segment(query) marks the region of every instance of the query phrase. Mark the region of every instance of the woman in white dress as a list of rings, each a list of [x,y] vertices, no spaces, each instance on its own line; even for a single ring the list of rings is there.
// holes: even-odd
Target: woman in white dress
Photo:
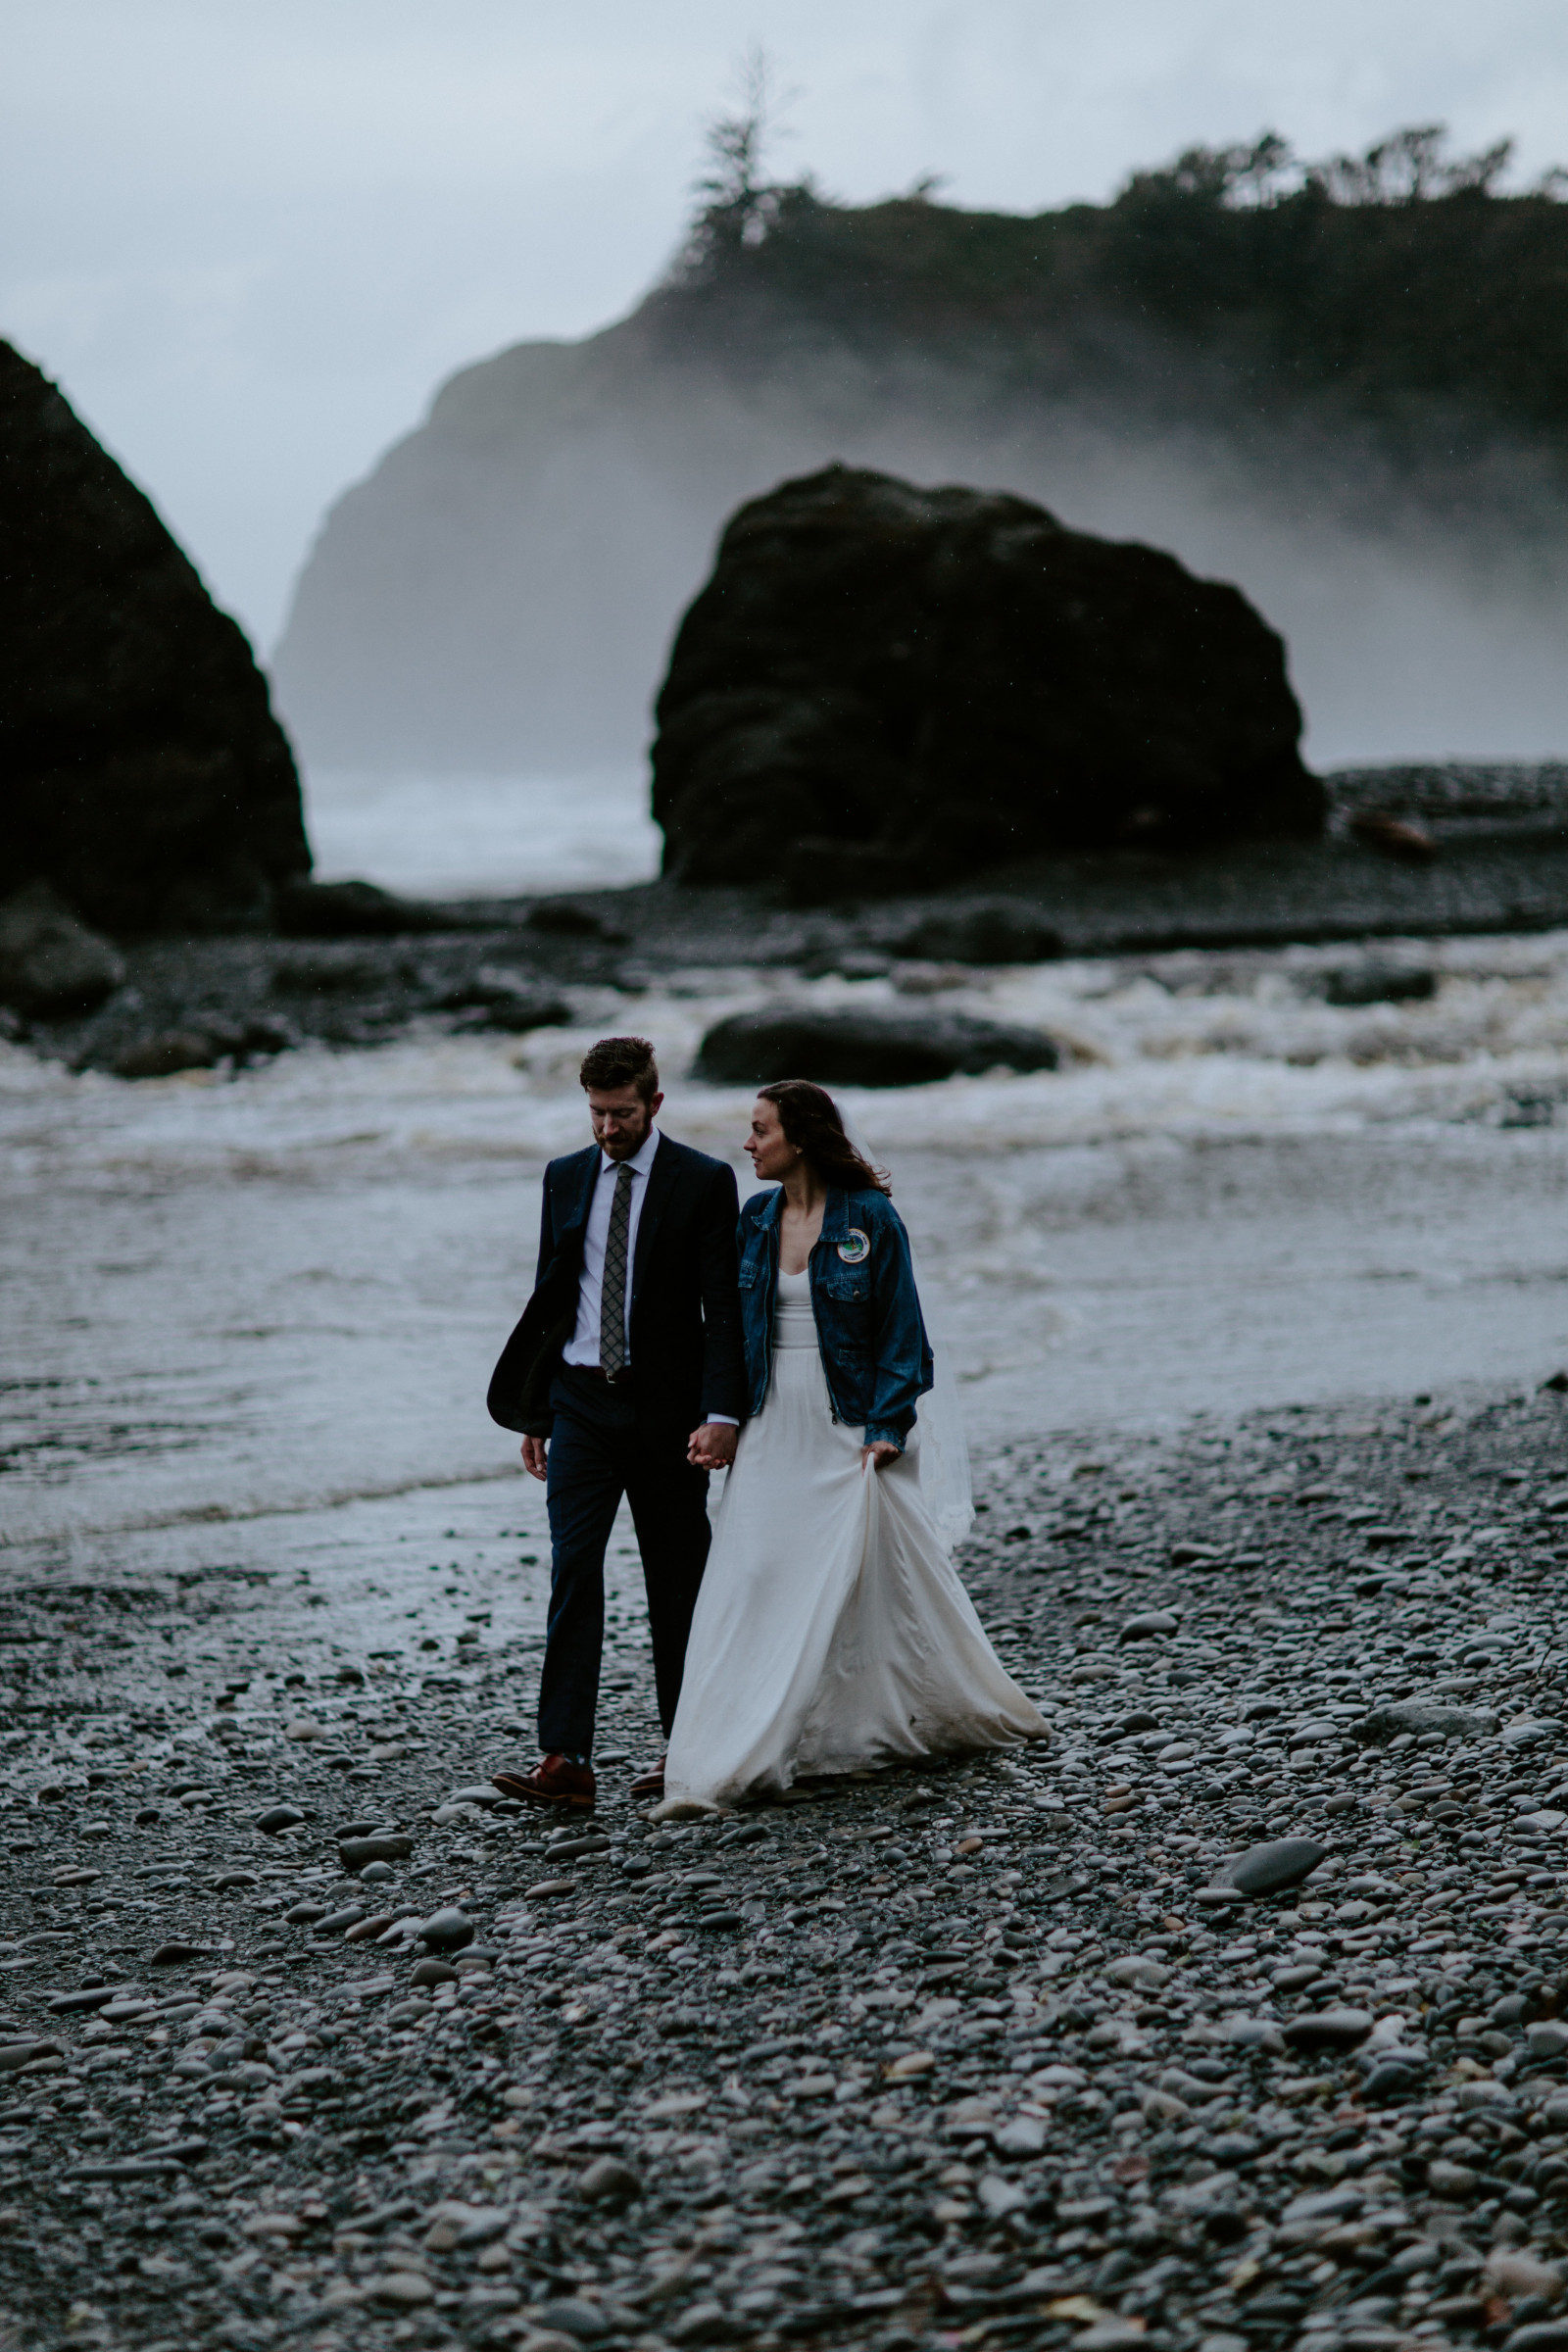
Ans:
[[[796,1779],[1049,1737],[1043,1717],[997,1660],[922,1494],[918,1403],[933,1388],[933,1367],[906,1234],[883,1178],[856,1150],[828,1094],[804,1080],[762,1089],[746,1146],[758,1175],[779,1189],[751,1196],[739,1213],[740,1277],[750,1413],[717,1513],[714,1540],[696,1607],[665,1770],[663,1816],[708,1812],[789,1787]]]

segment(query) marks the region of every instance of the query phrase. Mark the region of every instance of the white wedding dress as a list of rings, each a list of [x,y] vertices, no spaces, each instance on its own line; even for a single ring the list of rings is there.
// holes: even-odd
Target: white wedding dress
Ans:
[[[833,1421],[806,1273],[779,1276],[770,1383],[762,1411],[745,1427],[716,1515],[714,1539],[692,1623],[679,1705],[668,1747],[662,1817],[707,1812],[790,1787],[798,1777],[834,1774],[940,1753],[1003,1746],[1049,1735],[1040,1712],[1001,1666],[921,1499],[917,1433],[904,1455],[881,1471],[861,1467],[861,1431]]]

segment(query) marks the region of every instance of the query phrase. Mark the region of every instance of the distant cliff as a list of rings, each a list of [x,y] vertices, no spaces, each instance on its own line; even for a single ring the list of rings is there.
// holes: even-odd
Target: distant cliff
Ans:
[[[200,930],[269,922],[275,887],[310,871],[294,759],[243,632],[220,611],[151,505],[90,435],[46,375],[0,341],[0,897],[45,882],[80,914],[111,931]]]
[[[1568,269],[1568,209],[1551,193],[1494,194],[1498,155],[1447,164],[1427,133],[1388,142],[1366,159],[1303,172],[1271,141],[1138,175],[1113,203],[1025,217],[969,214],[917,196],[847,209],[802,187],[749,191],[744,205],[709,209],[679,269],[626,320],[579,344],[523,344],[452,378],[422,424],[331,511],[304,572],[275,664],[280,697],[309,753],[323,762],[405,768],[555,769],[637,756],[679,613],[707,571],[721,520],[742,501],[831,460],[1024,493],[1078,528],[1171,548],[1196,572],[1235,579],[1286,638],[1317,758],[1568,749],[1568,343],[1559,326]]]

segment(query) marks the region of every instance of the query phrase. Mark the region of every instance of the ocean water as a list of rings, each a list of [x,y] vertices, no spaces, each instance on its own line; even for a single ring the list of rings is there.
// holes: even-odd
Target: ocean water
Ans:
[[[430,776],[311,769],[304,780],[307,821],[320,880],[363,878],[396,892],[432,897],[502,896],[626,884],[649,878],[658,872],[662,838],[648,813],[648,779],[642,767],[630,764],[562,777],[468,774]]]
[[[944,1002],[1048,1026],[1065,1050],[1060,1071],[845,1094],[920,1246],[933,1317],[954,1351],[976,1454],[1042,1438],[1064,1464],[1079,1446],[1211,1414],[1430,1395],[1456,1403],[1497,1384],[1533,1386],[1568,1362],[1568,932],[1542,937],[1394,943],[1375,958],[1438,975],[1429,1001],[1344,1007],[1324,1001],[1329,973],[1369,959],[1347,949],[1063,962],[986,975],[914,974]],[[787,993],[834,1004],[890,1002],[891,983],[803,982],[742,970],[699,972],[641,995],[581,991],[572,1027],[515,1039],[416,1032],[378,1050],[293,1053],[263,1068],[128,1085],[0,1048],[0,1269],[8,1301],[0,1351],[0,1554],[16,1571],[249,1555],[259,1528],[310,1523],[320,1543],[389,1544],[449,1517],[538,1535],[539,1493],[515,1471],[515,1445],[483,1411],[489,1367],[530,1287],[543,1161],[587,1140],[575,1063],[594,1035],[634,1028],[658,1041],[668,1088],[665,1127],[738,1166],[752,1092],[704,1086],[688,1075],[703,1030],[723,1013]]]

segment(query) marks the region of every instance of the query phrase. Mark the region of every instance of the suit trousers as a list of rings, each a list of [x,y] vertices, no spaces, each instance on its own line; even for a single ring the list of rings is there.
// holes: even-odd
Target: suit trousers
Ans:
[[[667,1739],[678,1702],[690,1625],[711,1540],[707,1505],[708,1475],[686,1461],[689,1425],[641,1410],[632,1385],[612,1388],[592,1373],[563,1365],[550,1389],[554,1425],[548,1452],[547,1499],[553,1549],[551,1597],[538,1705],[541,1749],[589,1755],[593,1740],[604,1630],[604,1557],[621,1495],[629,1501],[642,1560],[661,1723]]]

